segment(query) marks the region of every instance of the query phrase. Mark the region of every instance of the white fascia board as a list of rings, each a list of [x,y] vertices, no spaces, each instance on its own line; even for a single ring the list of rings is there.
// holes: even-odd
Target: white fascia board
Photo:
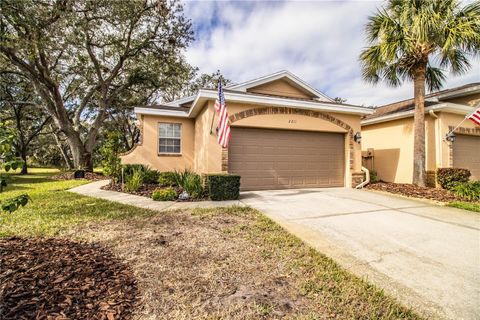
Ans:
[[[373,109],[362,107],[350,106],[339,104],[334,104],[309,101],[291,100],[268,96],[257,96],[244,94],[240,93],[224,92],[226,101],[228,107],[228,102],[240,102],[259,105],[270,106],[274,106],[294,108],[328,112],[365,115],[373,113]],[[191,116],[195,117],[200,107],[204,104],[199,102],[206,100],[214,100],[217,96],[217,92],[206,90],[200,90],[194,102],[190,111]]]
[[[166,116],[177,117],[188,118],[188,113],[187,113],[183,111],[165,110],[150,108],[139,107],[135,107],[134,109],[134,113],[136,114],[151,115]]]
[[[164,103],[165,106],[179,106],[182,104],[189,102],[194,101],[195,97],[195,95],[191,95],[193,96],[184,97],[167,103]]]
[[[319,99],[322,98],[328,101],[334,101],[332,99],[321,92],[317,90],[301,79],[288,71],[285,70],[265,76],[252,80],[243,83],[232,85],[225,87],[228,89],[236,90],[245,91],[250,88],[254,87],[273,81],[286,77],[287,78],[315,96]]]
[[[431,106],[425,108],[425,113],[427,113],[431,110],[432,111],[441,111],[448,112],[465,115],[472,111],[472,107],[464,105],[449,103],[443,103]],[[406,118],[410,117],[414,115],[414,110],[407,110],[409,111],[400,112],[383,116],[377,117],[378,118],[369,119],[361,121],[362,126],[366,125],[370,125],[384,122]]]
[[[472,94],[479,93],[480,93],[480,85],[476,85],[471,87],[453,91],[451,92],[445,93],[437,96],[438,99],[441,100],[446,98],[450,98],[459,97]]]

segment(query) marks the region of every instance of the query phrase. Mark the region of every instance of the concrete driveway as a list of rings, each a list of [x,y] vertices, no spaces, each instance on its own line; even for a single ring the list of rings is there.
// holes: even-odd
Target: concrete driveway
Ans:
[[[248,192],[242,193],[241,199],[244,203],[260,210],[311,245],[354,273],[384,289],[388,293],[414,309],[430,318],[463,319],[480,319],[480,215],[457,209],[437,206],[428,203],[367,191],[338,188],[333,189],[310,189]]]

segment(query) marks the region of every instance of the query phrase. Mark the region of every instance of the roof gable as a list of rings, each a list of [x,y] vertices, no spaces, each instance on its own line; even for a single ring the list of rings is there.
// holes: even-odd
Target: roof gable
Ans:
[[[238,84],[227,86],[226,88],[233,90],[247,92],[263,93],[298,98],[307,98],[322,101],[333,101],[332,99],[317,90],[293,74],[287,71],[281,71],[276,73]],[[285,95],[286,92],[289,95]]]
[[[284,97],[300,98],[307,99],[312,99],[317,98],[310,93],[289,82],[288,79],[283,78],[281,79],[275,80],[258,86],[246,89],[247,92],[279,96]]]

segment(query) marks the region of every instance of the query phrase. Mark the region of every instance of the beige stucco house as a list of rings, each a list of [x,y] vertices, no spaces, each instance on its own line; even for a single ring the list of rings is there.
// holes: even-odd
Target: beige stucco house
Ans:
[[[434,173],[437,168],[451,167],[466,168],[472,172],[472,179],[480,179],[480,127],[468,119],[461,123],[480,103],[480,83],[472,83],[467,85],[433,93],[426,95],[425,121],[426,139],[426,168],[429,185],[434,185]],[[412,183],[413,167],[413,127],[414,99],[409,99],[376,108],[374,114],[365,116],[362,122],[362,135],[363,163],[368,169],[377,171],[379,179],[389,182],[406,183]],[[445,136],[459,124],[460,125],[454,132],[454,141],[448,141]]]
[[[337,103],[289,72],[283,71],[243,83],[225,87],[224,91],[231,127],[231,140],[228,148],[222,148],[216,141],[217,118],[213,107],[218,90],[202,89],[195,95],[161,105],[139,107],[135,108],[141,130],[141,140],[136,147],[122,156],[122,163],[143,163],[162,171],[189,169],[201,174],[216,173],[236,173],[240,175],[242,190],[275,189],[314,187],[355,186],[362,181],[361,162],[361,147],[355,136],[361,129],[360,118],[373,112],[370,108]]]

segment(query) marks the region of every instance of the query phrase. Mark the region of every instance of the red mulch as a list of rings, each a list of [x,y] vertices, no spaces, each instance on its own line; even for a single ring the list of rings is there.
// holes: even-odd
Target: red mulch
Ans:
[[[74,176],[74,172],[63,172],[58,174],[51,177],[51,179],[58,180],[71,180],[75,179]],[[85,179],[93,181],[103,180],[108,179],[108,178],[101,174],[92,172],[85,172]]]
[[[0,320],[17,319],[53,319],[57,320],[70,319],[131,319],[137,293],[136,283],[132,272],[107,249],[97,244],[70,241],[65,239],[23,238],[0,239]]]
[[[396,194],[417,198],[428,199],[442,202],[461,201],[468,201],[458,196],[447,190],[435,188],[425,187],[421,187],[411,184],[406,184],[383,182],[379,182],[377,183],[370,184],[365,188],[369,189],[383,191]]]

